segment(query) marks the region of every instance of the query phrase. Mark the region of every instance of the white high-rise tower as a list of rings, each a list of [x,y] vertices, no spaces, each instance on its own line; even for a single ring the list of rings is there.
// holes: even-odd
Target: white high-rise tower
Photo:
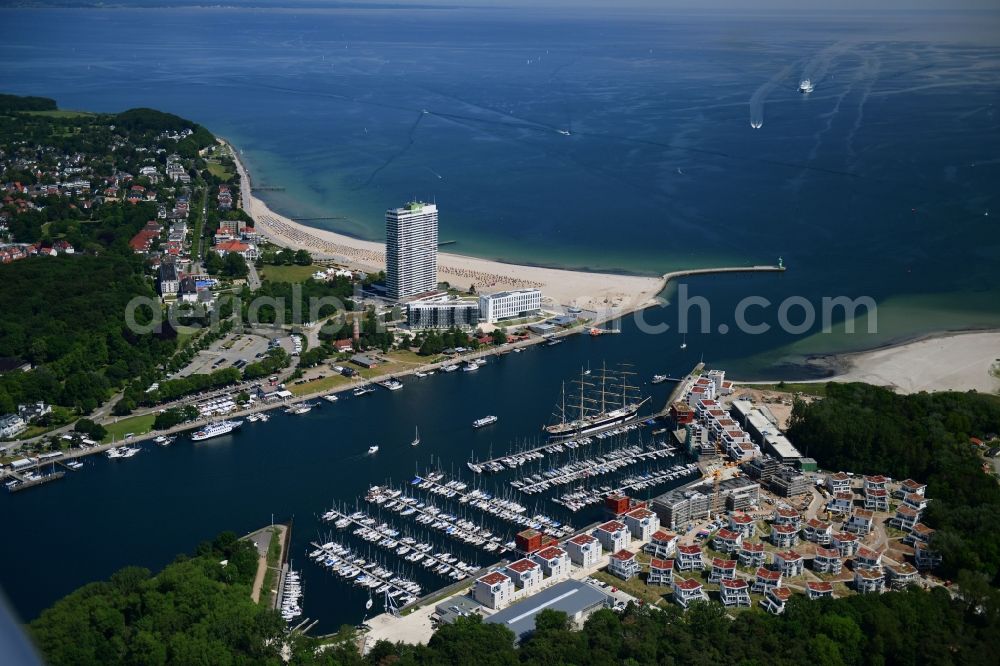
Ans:
[[[386,210],[386,285],[389,298],[399,301],[415,295],[435,290],[437,285],[438,213],[436,205],[412,201],[404,207]]]

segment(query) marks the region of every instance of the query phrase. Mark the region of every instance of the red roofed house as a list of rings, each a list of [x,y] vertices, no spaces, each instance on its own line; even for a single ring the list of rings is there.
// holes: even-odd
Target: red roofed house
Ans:
[[[785,610],[785,605],[790,598],[792,593],[790,589],[782,587],[775,587],[768,590],[765,596],[761,601],[761,605],[764,610],[773,614],[780,614]]]
[[[853,560],[854,569],[868,569],[881,571],[882,563],[882,553],[876,551],[862,545],[856,553]]]
[[[811,600],[827,597],[832,598],[833,596],[833,588],[831,583],[827,582],[816,582],[808,581],[806,584],[807,597]]]
[[[791,507],[784,506],[782,507],[776,507],[772,516],[772,521],[774,525],[779,525],[788,524],[793,526],[797,532],[801,522],[801,516],[799,512]]]
[[[648,577],[647,575],[647,585],[671,585],[673,581],[673,560],[653,557],[650,561]]]
[[[844,526],[847,531],[859,534],[868,534],[872,530],[873,522],[873,511],[865,509],[855,509],[852,514],[849,520]]]
[[[729,515],[729,529],[735,532],[741,533],[744,538],[749,538],[754,536],[755,532],[755,523],[753,518],[745,513],[741,512],[734,512]]]
[[[815,518],[809,519],[803,528],[803,533],[806,539],[815,543],[825,545],[829,544],[832,534],[832,528],[831,524]]]
[[[899,564],[885,563],[885,570],[890,587],[894,590],[901,590],[912,584],[917,583],[918,575],[917,569],[913,565],[904,562]]]
[[[764,567],[760,567],[757,569],[755,581],[753,585],[753,591],[756,593],[765,593],[770,589],[774,587],[780,587],[782,583],[782,575],[780,571],[771,570]]]
[[[217,253],[223,256],[229,253],[235,253],[241,255],[246,261],[252,261],[258,258],[259,254],[255,246],[236,240],[231,240],[217,244],[214,248]]]
[[[536,562],[525,558],[507,565],[505,572],[514,582],[516,586],[523,589],[529,593],[541,584],[543,576],[540,565]]]
[[[716,549],[722,552],[730,554],[738,552],[742,546],[743,540],[743,534],[722,527],[713,537],[713,544]]]
[[[601,557],[602,549],[600,542],[593,536],[584,534],[580,534],[566,541],[564,545],[572,562],[582,567],[589,567],[597,564]]]
[[[859,594],[880,593],[884,591],[885,587],[885,582],[884,577],[881,571],[866,569],[856,569],[854,573],[854,585],[856,590]]]
[[[885,490],[888,479],[882,475],[864,476],[864,492],[867,493],[872,490]]]
[[[849,513],[853,505],[854,494],[850,492],[836,492],[827,503],[827,510],[832,513],[838,513],[845,514]]]
[[[738,558],[740,566],[751,567],[759,567],[764,565],[765,559],[765,553],[764,544],[758,543],[744,542],[740,549]]]
[[[489,608],[496,610],[506,607],[513,600],[514,592],[513,583],[509,577],[499,572],[491,572],[477,579],[473,589],[473,598]]]
[[[650,542],[644,546],[644,550],[653,556],[663,559],[667,559],[675,555],[678,539],[677,535],[662,530],[658,530],[651,535]]]
[[[645,508],[637,508],[624,515],[625,523],[634,538],[643,541],[648,541],[654,533],[658,530],[660,525],[658,516],[653,512]]]
[[[694,579],[686,579],[679,577],[675,577],[673,583],[673,597],[675,601],[684,608],[688,608],[691,603],[698,600],[707,601],[707,598],[703,590],[701,583]]]
[[[639,574],[639,565],[635,553],[624,549],[614,553],[610,556],[608,570],[612,574],[624,580],[628,580]]]
[[[703,553],[701,547],[697,545],[679,545],[677,548],[677,556],[675,560],[675,564],[678,570],[682,571],[697,570],[701,570],[705,567]]]
[[[735,578],[736,574],[736,560],[727,560],[720,558],[713,558],[712,563],[712,567],[709,578],[709,583],[717,583],[721,580],[729,578]]]
[[[840,557],[852,557],[860,545],[860,542],[857,536],[848,532],[839,532],[832,535],[831,542],[831,546],[839,551]]]
[[[893,492],[893,497],[902,498],[909,494],[916,494],[924,497],[926,490],[926,484],[920,483],[911,479],[907,479],[902,481],[899,487]]]
[[[897,507],[896,514],[888,523],[895,528],[909,532],[919,522],[920,512],[912,507],[905,504],[902,504]]]
[[[889,509],[889,499],[888,492],[885,488],[877,489],[865,490],[864,505],[867,510],[887,512]]]
[[[828,474],[826,480],[827,489],[832,493],[845,492],[851,492],[851,477],[843,472],[836,472],[838,473]]]
[[[720,595],[722,603],[727,607],[751,607],[751,602],[749,591],[749,586],[745,580],[733,578],[720,580]]]
[[[561,577],[569,574],[570,568],[570,563],[568,555],[566,551],[559,547],[552,546],[534,553],[530,558],[542,566],[544,574],[548,577]]]
[[[835,548],[829,548],[817,547],[812,567],[814,571],[819,572],[835,574],[839,574],[842,570],[843,562],[839,551]]]
[[[792,577],[800,575],[804,572],[804,562],[802,556],[792,549],[788,551],[773,553],[773,565],[775,569],[779,571],[786,577]]]
[[[903,503],[908,506],[918,511],[922,511],[926,508],[928,500],[923,494],[913,493],[908,493],[903,498]]]
[[[609,521],[597,527],[593,534],[600,542],[603,548],[609,552],[614,553],[627,548],[630,542],[630,536],[628,530],[625,525],[618,521]]]
[[[770,539],[773,545],[780,548],[786,548],[794,546],[798,543],[798,529],[790,524],[778,524],[771,527]]]
[[[925,524],[917,522],[913,527],[908,535],[902,539],[904,542],[914,545],[918,542],[929,543],[934,533],[934,529],[927,527]]]

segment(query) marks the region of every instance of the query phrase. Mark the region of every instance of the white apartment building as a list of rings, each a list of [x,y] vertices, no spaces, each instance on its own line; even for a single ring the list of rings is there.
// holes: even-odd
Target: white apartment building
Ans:
[[[386,284],[388,298],[399,301],[415,295],[432,291],[437,288],[438,212],[436,205],[412,201],[404,207],[386,210]]]
[[[524,289],[507,291],[484,295],[480,295],[479,300],[480,318],[487,322],[492,323],[506,319],[516,318],[521,316],[535,314],[541,310],[541,292],[537,289]]]

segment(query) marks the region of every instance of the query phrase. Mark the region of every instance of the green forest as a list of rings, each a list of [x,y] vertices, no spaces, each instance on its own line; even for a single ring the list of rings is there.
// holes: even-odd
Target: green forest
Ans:
[[[931,500],[924,522],[937,530],[932,545],[943,557],[942,574],[954,578],[963,570],[985,574],[996,586],[1000,581],[1000,532],[985,528],[1000,511],[1000,490],[996,478],[983,472],[983,461],[969,438],[984,439],[1000,431],[1000,397],[971,392],[898,395],[887,389],[864,384],[829,384],[826,398],[807,404],[800,401],[795,404],[788,436],[804,454],[816,458],[821,468],[867,474],[882,474],[899,479],[912,478],[928,484],[927,495]]]
[[[126,258],[110,253],[101,256],[64,256],[29,259],[0,266],[0,349],[0,356],[24,358],[37,367],[29,372],[0,375],[0,413],[10,412],[20,403],[42,400],[88,412],[108,397],[111,389],[122,385],[130,378],[149,371],[174,351],[176,337],[167,325],[163,334],[139,335],[132,333],[126,324],[126,305],[137,295],[156,299],[151,285]],[[136,319],[142,321],[143,310],[138,310]]]

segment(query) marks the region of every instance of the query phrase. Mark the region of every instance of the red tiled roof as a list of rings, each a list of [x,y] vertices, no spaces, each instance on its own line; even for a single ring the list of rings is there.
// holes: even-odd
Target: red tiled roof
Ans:
[[[820,520],[816,518],[812,518],[806,523],[809,527],[815,530],[825,530],[830,528],[830,524]]]
[[[552,546],[539,551],[536,555],[540,558],[546,560],[550,560],[558,558],[566,554],[564,550],[558,547]]]
[[[663,530],[658,530],[654,532],[651,538],[654,541],[670,541],[678,537],[674,534],[670,533]]]
[[[868,569],[858,569],[854,572],[856,577],[860,576],[862,578],[872,580],[883,579],[883,573]]]
[[[870,476],[864,476],[865,481],[872,483],[885,483],[889,480],[887,478],[881,475],[874,475]]]
[[[841,553],[836,549],[832,549],[821,547],[817,547],[815,553],[817,557],[834,558],[839,558]]]
[[[665,560],[657,558],[651,558],[650,563],[650,569],[659,569],[663,570],[668,569],[672,569],[673,565],[673,560],[671,559]]]
[[[713,568],[730,569],[735,568],[736,564],[736,560],[728,560],[721,558],[715,557],[712,561]]]
[[[781,524],[777,525],[773,525],[771,529],[775,532],[782,534],[793,534],[797,532],[796,528],[794,526],[786,524]]]
[[[492,572],[479,578],[479,581],[487,585],[494,585],[510,579],[509,577],[499,572]]]
[[[745,525],[753,522],[753,518],[746,514],[741,513],[739,514],[734,514],[729,517],[730,522]]]
[[[701,583],[694,579],[689,579],[679,578],[674,580],[674,586],[682,590],[691,591],[701,588]]]
[[[597,542],[596,538],[590,535],[586,534],[579,534],[568,540],[577,545],[586,545]]]
[[[858,550],[856,554],[857,558],[871,559],[873,560],[879,558],[882,554],[869,548],[865,546],[861,546]]]
[[[925,488],[927,484],[920,483],[911,479],[907,479],[901,482],[901,487],[906,488],[916,489]]]
[[[784,587],[772,587],[768,593],[773,596],[784,602],[788,601],[792,593],[791,589]]]
[[[734,589],[738,590],[747,588],[748,586],[747,581],[740,579],[721,579],[721,586],[730,589]]]
[[[638,519],[648,518],[656,515],[651,511],[645,508],[638,508],[624,514],[627,516]]]
[[[854,509],[852,518],[855,516],[859,518],[870,519],[874,516],[873,511],[864,509]]]
[[[630,551],[623,549],[611,555],[611,558],[622,561],[627,561],[635,558],[635,554]]]
[[[716,533],[715,537],[725,540],[735,540],[741,536],[739,533],[732,531],[726,528],[722,528]]]
[[[616,521],[609,521],[596,528],[607,532],[611,533],[624,530],[626,529],[624,525],[620,522]]]
[[[688,545],[680,545],[677,549],[679,553],[690,555],[701,554],[702,550],[700,546],[693,544]]]
[[[537,563],[527,559],[522,559],[508,565],[507,568],[520,573],[524,573],[535,569],[539,566]]]
[[[781,578],[781,573],[778,571],[771,570],[764,567],[758,567],[755,577],[770,581],[779,581]]]
[[[787,561],[802,559],[802,556],[793,550],[790,550],[785,552],[776,552],[775,556]]]
[[[764,552],[764,544],[762,543],[745,542],[742,543],[742,551],[756,553],[760,553]]]
[[[827,582],[813,582],[809,581],[811,582],[806,582],[806,585],[809,590],[817,592],[832,592],[833,588],[831,583]]]

